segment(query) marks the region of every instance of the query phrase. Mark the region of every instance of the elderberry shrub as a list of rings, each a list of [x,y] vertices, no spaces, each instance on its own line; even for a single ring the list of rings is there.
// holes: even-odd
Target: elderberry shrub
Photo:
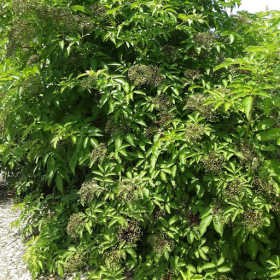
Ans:
[[[242,199],[245,194],[246,188],[239,178],[234,178],[232,181],[228,182],[227,186],[223,193],[224,197],[229,200],[236,201],[237,201],[240,199]]]
[[[172,109],[173,104],[171,100],[170,96],[164,95],[165,94],[162,94],[158,95],[152,99],[152,103],[155,107],[157,110],[161,111],[165,111],[170,109],[171,107]]]
[[[89,8],[92,15],[94,17],[100,21],[105,19],[106,17],[107,8],[104,5],[100,4],[93,4],[95,5],[91,5],[90,8]]]
[[[84,227],[86,222],[84,221],[85,215],[84,213],[80,212],[78,213],[73,213],[70,217],[69,222],[67,226],[67,234],[71,236],[73,239],[77,240],[79,236],[79,231],[81,231]]]
[[[37,95],[38,94],[43,93],[44,88],[41,77],[38,75],[33,75],[35,76],[30,76],[25,79],[21,86],[22,86],[23,94]]]
[[[168,253],[172,251],[174,247],[174,241],[168,239],[165,233],[161,232],[158,233],[153,235],[151,238],[150,242],[153,249],[154,255],[155,253],[155,257],[158,261],[161,256],[165,256],[165,258],[168,258]]]
[[[189,69],[184,72],[184,76],[188,78],[188,79],[195,80],[197,79],[198,81],[201,77],[201,73],[200,70],[193,70]]]
[[[99,162],[101,164],[104,160],[105,158],[107,153],[107,149],[105,144],[104,143],[100,143],[98,146],[93,149],[90,155],[90,158],[93,164],[96,162]]]
[[[120,225],[118,228],[117,238],[120,244],[129,244],[131,248],[132,247],[136,247],[137,246],[136,244],[141,238],[143,234],[139,225],[139,221],[133,220],[128,220],[123,224],[125,225]]]
[[[261,163],[261,160],[256,150],[251,147],[250,147],[245,143],[241,143],[241,146],[239,151],[237,154],[239,158],[240,162],[244,167],[247,171],[251,171],[256,172]]]
[[[197,124],[187,124],[185,128],[185,138],[187,142],[195,144],[196,142],[201,140],[205,132],[204,126],[205,125],[196,123]]]
[[[94,197],[96,197],[98,198],[102,192],[104,192],[105,189],[99,186],[96,180],[93,179],[89,181],[83,183],[78,193],[80,197],[81,201],[81,204],[84,206],[86,202],[88,202],[92,201]]]
[[[245,227],[248,231],[253,233],[257,230],[262,228],[264,223],[265,219],[263,216],[263,211],[261,210],[262,209],[258,210],[252,208],[248,208],[243,214],[243,220],[242,222]]]
[[[203,104],[206,100],[207,98],[208,97],[203,94],[196,94],[196,95],[188,97],[186,100],[186,103],[183,109],[183,110],[187,110],[196,111],[200,113],[204,118],[210,121],[212,121],[216,120],[217,116],[217,112],[214,110],[214,106],[213,104],[209,104],[205,105]]]
[[[197,34],[194,36],[194,40],[199,46],[207,48],[211,48],[213,46],[216,41],[216,36],[214,34],[206,32],[202,32],[202,33]]]
[[[110,120],[108,120],[107,124],[106,122],[105,131],[106,133],[113,137],[123,136],[126,132],[127,130],[127,126],[119,121],[117,122],[116,122],[112,119]]]
[[[222,170],[225,164],[226,164],[225,159],[222,155],[215,152],[212,152],[210,153],[202,159],[203,166],[206,172],[212,172],[216,174],[220,173]]]
[[[179,53],[177,48],[167,44],[166,45],[162,47],[160,51],[169,59],[167,60],[171,60],[173,61],[177,59],[178,57],[178,53]]]
[[[80,86],[85,89],[89,90],[89,91],[94,88],[94,84],[96,80],[94,77],[85,77],[87,78],[83,78],[80,83]]]
[[[143,185],[140,180],[135,179],[133,180],[124,180],[119,183],[117,189],[117,196],[121,202],[122,204],[128,203],[130,204],[138,200],[143,199],[144,192]]]
[[[275,182],[272,178],[266,178],[266,180],[255,177],[253,181],[253,186],[257,189],[255,190],[258,195],[261,196],[272,198],[277,194],[274,186]]]
[[[73,256],[72,256],[69,258],[64,266],[64,268],[65,272],[70,273],[74,273],[81,270],[86,264],[83,260],[83,257],[80,253],[79,255]]]
[[[105,252],[103,257],[104,259],[105,265],[108,270],[114,272],[121,268],[122,260],[125,260],[126,258],[125,252],[123,250],[119,250],[118,246],[113,246],[109,251]]]
[[[136,87],[140,87],[144,85],[149,86],[153,85],[154,86],[159,86],[163,84],[165,80],[164,76],[159,73],[160,69],[158,67],[150,65],[133,65],[128,71],[128,77],[130,81],[134,83]]]
[[[39,62],[40,56],[35,54],[36,55],[31,55],[28,60],[27,63],[27,65],[31,65],[36,63]]]

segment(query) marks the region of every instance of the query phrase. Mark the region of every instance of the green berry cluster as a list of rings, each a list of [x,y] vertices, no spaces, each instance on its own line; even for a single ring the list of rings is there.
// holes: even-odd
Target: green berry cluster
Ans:
[[[83,262],[81,254],[76,256],[72,256],[69,258],[64,266],[64,271],[68,273],[74,273],[81,270],[86,264],[87,263]]]
[[[160,51],[169,59],[176,60],[178,57],[178,49],[174,47],[167,44],[166,45],[162,47]]]
[[[136,242],[140,240],[143,234],[139,225],[139,222],[135,220],[130,221],[129,219],[124,225],[120,225],[118,228],[117,238],[120,243],[127,243],[134,247],[136,246]]]
[[[189,69],[184,72],[184,76],[188,78],[189,79],[193,80],[198,79],[198,81],[201,77],[201,73],[200,70],[193,70]]]
[[[175,274],[173,270],[168,269],[168,271],[164,273],[164,276],[160,279],[163,280],[171,280],[175,278],[173,278]]]
[[[33,75],[28,77],[24,80],[24,81],[21,86],[22,86],[23,93],[26,94],[37,95],[35,94],[43,93],[44,88],[41,77],[38,75]]]
[[[85,203],[93,200],[94,196],[99,197],[99,195],[105,190],[98,185],[96,180],[93,179],[89,181],[83,183],[78,193],[76,194],[79,194],[81,200],[81,204],[84,206]]]
[[[261,161],[257,153],[253,148],[248,146],[246,143],[242,143],[242,146],[239,153],[237,153],[238,156],[241,164],[244,166],[246,170],[251,171],[257,171],[257,168],[260,166],[261,162]]]
[[[167,239],[167,237],[165,233],[161,232],[160,233],[154,234],[152,237],[150,242],[157,259],[159,259],[161,256],[166,254],[167,253],[172,251],[174,247],[174,242]]]
[[[87,78],[83,78],[80,83],[80,85],[81,87],[90,91],[93,87],[94,89],[94,85],[95,79],[94,77],[85,77]]]
[[[170,96],[164,95],[165,94],[162,94],[158,95],[152,99],[152,103],[155,107],[157,110],[161,111],[165,111],[170,110],[170,109],[173,105],[173,104],[171,100]]]
[[[143,199],[144,191],[143,186],[139,180],[124,180],[118,184],[117,192],[117,196],[121,201],[123,203],[130,203],[130,204],[138,200],[139,200]]]
[[[176,115],[172,112],[165,110],[162,111],[158,114],[159,118],[159,119],[156,123],[162,130],[166,130],[170,125],[170,123],[174,120],[175,116]]]
[[[6,46],[6,57],[11,57],[19,47],[26,51],[30,51],[32,41],[35,35],[35,30],[26,19],[17,19],[13,24],[11,28],[8,36],[9,40]]]
[[[86,222],[84,220],[85,214],[81,212],[77,213],[73,213],[70,217],[69,222],[67,226],[67,234],[71,236],[73,239],[77,239],[79,236],[79,231],[81,231],[83,229]]]
[[[257,210],[250,208],[248,209],[243,214],[243,220],[242,222],[247,229],[251,232],[253,232],[263,227],[263,223],[265,219],[263,216],[263,214],[262,210]]]
[[[273,179],[271,178],[270,178],[267,180],[263,180],[257,177],[255,177],[253,181],[253,185],[256,189],[256,193],[261,196],[267,196],[273,198],[276,194],[275,188],[274,187],[274,183],[275,183]]]
[[[187,220],[188,226],[188,227],[193,228],[198,227],[200,224],[201,220],[199,216],[199,213],[198,212],[194,213],[193,212],[191,209],[186,209],[186,214],[185,216]]]
[[[106,122],[105,131],[106,133],[111,134],[109,135],[113,137],[118,136],[122,136],[126,133],[127,129],[126,125],[120,122],[116,123],[115,121],[111,119],[112,120],[108,120],[107,124]]]
[[[194,36],[194,40],[199,46],[207,48],[213,46],[216,40],[216,38],[214,34],[206,32],[204,32],[202,33],[197,34]]]
[[[230,89],[224,88],[226,87],[222,87],[220,88],[216,88],[215,90],[226,95],[230,94],[232,90]]]
[[[236,178],[232,181],[228,182],[227,186],[223,193],[226,198],[230,200],[238,200],[238,199],[243,197],[245,189],[245,188],[244,184],[239,180],[241,179]]]
[[[73,20],[75,21],[77,25],[76,29],[80,32],[89,32],[89,33],[93,31],[94,25],[91,21],[91,19],[87,16],[83,14],[78,14],[80,15],[75,15],[73,16]]]
[[[126,258],[125,252],[123,250],[119,250],[117,246],[114,247],[110,249],[112,250],[109,251],[104,253],[105,263],[106,267],[111,271],[116,271],[121,268],[121,263],[123,258],[124,261]]]
[[[214,109],[214,105],[212,104],[203,105],[207,98],[208,97],[203,94],[197,94],[193,96],[188,97],[186,101],[186,105],[184,106],[183,110],[187,110],[196,111],[200,113],[205,119],[210,120],[214,120],[217,118],[217,114],[215,110]]]
[[[205,132],[204,126],[205,125],[196,123],[197,124],[187,124],[185,128],[185,135],[186,141],[190,143],[194,143],[202,139],[203,136]]]
[[[230,68],[229,67],[231,73],[237,75],[249,75],[250,73],[250,71],[245,69],[239,69],[238,67],[234,66],[231,65]]]
[[[151,65],[145,66],[147,65],[133,65],[128,71],[128,76],[129,80],[133,82],[137,88],[144,85],[151,86],[151,85],[155,86],[159,86],[163,84],[165,80],[164,76],[162,76],[159,72],[160,68]]]
[[[102,163],[104,160],[106,156],[107,150],[106,145],[104,143],[100,143],[99,145],[92,150],[90,157],[91,161],[93,161],[94,164],[97,160],[100,163]]]
[[[102,20],[106,18],[106,15],[107,9],[104,5],[100,4],[95,4],[91,6],[89,7],[91,8],[89,8],[92,15],[99,20]]]
[[[225,163],[225,158],[220,154],[214,153],[216,152],[212,152],[202,159],[202,161],[203,165],[206,172],[212,172],[216,174],[220,173],[226,162]]]
[[[41,56],[34,54],[36,55],[31,55],[28,60],[27,63],[27,65],[31,65],[37,63],[39,61],[40,57]]]
[[[242,24],[245,24],[250,22],[250,19],[247,17],[243,15],[239,15],[240,14],[236,15],[231,15],[231,17],[234,21],[235,22]]]

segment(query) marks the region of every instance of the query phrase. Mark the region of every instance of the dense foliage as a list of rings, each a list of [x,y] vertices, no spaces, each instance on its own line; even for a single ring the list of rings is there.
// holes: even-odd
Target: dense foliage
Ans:
[[[268,11],[254,15],[244,12],[230,18],[225,11],[225,7],[231,7],[239,1],[182,0],[116,1],[10,0],[1,3],[1,76],[0,80],[1,104],[1,166],[13,176],[9,179],[11,189],[21,201],[16,206],[23,210],[19,220],[12,224],[18,227],[24,221],[23,233],[32,235],[25,258],[34,277],[47,272],[62,274],[81,270],[88,264],[92,269],[87,279],[124,279],[131,274],[136,279],[221,279],[280,279],[280,201],[279,197],[280,169],[279,60],[280,48],[279,31],[280,13]]]

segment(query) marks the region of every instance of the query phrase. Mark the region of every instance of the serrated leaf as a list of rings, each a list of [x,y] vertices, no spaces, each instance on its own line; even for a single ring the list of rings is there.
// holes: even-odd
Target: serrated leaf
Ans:
[[[257,138],[261,141],[268,141],[278,139],[280,136],[280,128],[272,128],[267,131],[261,132],[258,134],[257,133]]]

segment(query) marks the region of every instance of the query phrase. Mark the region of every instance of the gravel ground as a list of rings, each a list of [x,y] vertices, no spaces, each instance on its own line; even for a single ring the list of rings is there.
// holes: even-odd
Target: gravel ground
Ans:
[[[21,233],[20,229],[9,226],[11,222],[15,221],[19,216],[22,211],[18,209],[14,212],[10,209],[12,208],[13,200],[10,194],[7,190],[7,183],[2,176],[0,172],[0,280],[33,280],[27,266],[22,259],[26,249],[22,240]],[[70,280],[74,278],[76,274],[75,273],[70,275],[65,275],[63,279],[56,275],[39,276],[37,279],[43,280]],[[82,275],[80,280],[85,280],[88,278]],[[131,280],[134,278],[127,278],[127,280]]]

